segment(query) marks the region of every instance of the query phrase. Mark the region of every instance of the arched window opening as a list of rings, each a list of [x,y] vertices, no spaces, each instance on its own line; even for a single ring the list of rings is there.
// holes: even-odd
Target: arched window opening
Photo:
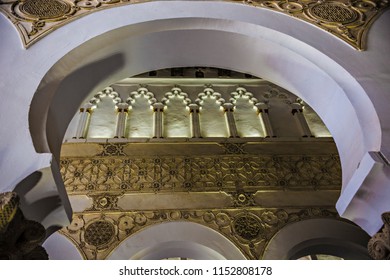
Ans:
[[[170,138],[179,137],[191,137],[190,124],[190,118],[188,105],[192,102],[191,101],[186,93],[182,92],[181,88],[175,87],[171,91],[166,93],[164,99],[163,97],[162,102],[165,106],[164,108],[163,119],[163,133],[164,137]]]
[[[201,107],[200,114],[200,121],[201,133],[202,137],[228,137],[228,130],[226,122],[222,105],[225,101],[221,96],[221,94],[217,92],[210,88],[206,88],[202,93],[199,93],[198,98],[195,102]]]
[[[234,110],[234,115],[237,128],[238,135],[241,137],[264,137],[265,135],[263,125],[257,114],[257,109],[255,106],[259,101],[255,98],[254,98],[252,93],[248,92],[244,87],[238,87],[235,91],[231,93],[231,97],[230,102],[235,105]]]
[[[121,99],[118,93],[114,91],[111,87],[109,87],[98,93],[91,99],[90,103],[97,105],[92,111],[89,127],[87,134],[87,138],[113,138],[115,135],[117,119],[117,113],[115,105],[116,104],[121,102]]]
[[[129,110],[126,131],[128,138],[136,138],[140,137],[151,138],[153,137],[153,111],[152,106],[156,101],[153,93],[149,91],[145,88],[141,87],[136,91],[130,93],[127,103],[131,104],[131,109]]]

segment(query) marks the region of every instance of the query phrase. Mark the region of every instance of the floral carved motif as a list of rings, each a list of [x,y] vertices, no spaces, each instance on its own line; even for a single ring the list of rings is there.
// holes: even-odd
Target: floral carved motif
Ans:
[[[261,234],[263,230],[260,219],[255,215],[249,213],[245,213],[236,217],[233,223],[233,228],[236,234],[242,238],[246,240],[250,240],[257,239]]]
[[[118,199],[121,194],[105,193],[98,193],[96,194],[89,194],[89,195],[93,200],[93,204],[91,208],[87,209],[89,211],[97,211],[102,210],[100,211],[107,210],[119,210],[121,209],[117,206],[118,200]]]

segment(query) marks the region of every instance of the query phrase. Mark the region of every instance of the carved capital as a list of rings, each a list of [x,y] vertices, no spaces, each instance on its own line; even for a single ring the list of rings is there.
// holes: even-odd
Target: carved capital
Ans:
[[[23,259],[48,259],[48,256],[44,248],[40,246],[44,240],[46,235],[45,228],[39,223],[34,221],[26,220],[23,215],[19,207],[19,199],[16,193],[12,192],[8,192],[0,194],[0,259],[20,260]]]
[[[19,205],[19,199],[16,193],[11,192],[7,192],[5,193],[1,193],[0,196],[0,234],[1,234],[6,231],[10,222],[11,222],[15,215]]]
[[[368,251],[370,255],[373,259],[382,260],[390,260],[390,212],[386,212],[382,214],[382,219],[384,223],[384,225],[381,231],[380,231],[371,238],[368,244]]]

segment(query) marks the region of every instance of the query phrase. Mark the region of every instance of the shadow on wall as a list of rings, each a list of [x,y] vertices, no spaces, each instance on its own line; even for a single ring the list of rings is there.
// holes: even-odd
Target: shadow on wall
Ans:
[[[68,225],[71,219],[72,213],[71,207],[62,182],[62,178],[56,178],[53,174],[52,167],[48,167],[32,173],[17,184],[14,190],[19,196],[20,200],[20,207],[26,219],[35,221],[41,223],[46,230],[46,235],[47,237],[64,226]]]
[[[35,149],[39,153],[51,152],[58,160],[63,139],[67,128],[72,118],[82,102],[93,89],[103,80],[125,66],[124,65],[124,56],[121,54],[115,54],[103,59],[87,64],[72,72],[62,80],[57,79],[46,84],[37,91],[32,101],[29,116],[30,131]],[[46,93],[51,92],[50,96]]]
[[[36,171],[26,177],[15,187],[14,191],[19,195],[20,201],[20,208],[27,220],[33,220],[42,223],[49,214],[54,212],[58,209],[62,207],[62,202],[60,196],[52,191],[47,187],[47,182],[42,182],[47,180],[40,171]],[[60,225],[51,225],[46,227],[46,235],[48,236],[63,227]],[[44,196],[43,192],[47,192],[46,196]]]

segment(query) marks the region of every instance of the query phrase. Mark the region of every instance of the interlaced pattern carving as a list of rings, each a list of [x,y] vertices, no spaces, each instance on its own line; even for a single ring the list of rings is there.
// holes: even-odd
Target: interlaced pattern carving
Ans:
[[[248,259],[261,259],[267,244],[280,229],[288,224],[312,218],[339,218],[334,210],[316,208],[302,209],[274,209],[252,208],[248,209],[227,209],[193,210],[171,210],[128,212],[117,212],[93,213],[76,213],[70,226],[60,231],[75,243],[86,259],[105,259],[123,240],[146,227],[165,222],[174,221],[188,221],[198,223],[218,231],[238,246]]]
[[[134,157],[123,156],[119,157],[97,157],[89,159],[69,158],[63,158],[61,162],[61,171],[67,191],[71,193],[86,193],[92,191],[102,191],[143,192],[202,191],[235,190],[238,186],[252,187],[258,189],[284,189],[288,188],[295,189],[306,188],[317,189],[339,186],[341,181],[341,174],[338,156],[329,155],[295,156],[259,156],[240,154],[242,155],[198,156],[186,156]]]

